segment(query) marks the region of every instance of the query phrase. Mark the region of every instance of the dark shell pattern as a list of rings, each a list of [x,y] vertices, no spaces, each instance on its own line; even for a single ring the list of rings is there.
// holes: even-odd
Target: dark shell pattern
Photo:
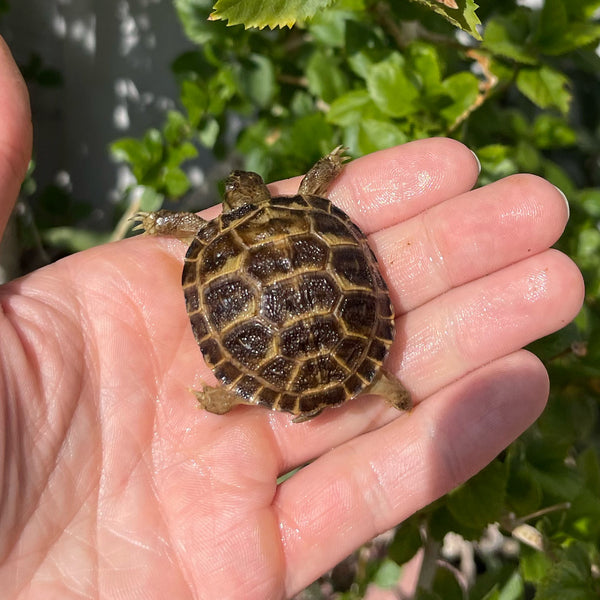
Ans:
[[[353,224],[348,216],[323,197],[299,196],[272,198],[269,203],[247,204],[222,214],[199,229],[187,252],[182,279],[187,309],[195,337],[207,362],[223,385],[248,401],[295,414],[312,414],[326,407],[338,405],[358,395],[373,381],[387,354],[394,335],[394,316],[387,288],[363,233]]]

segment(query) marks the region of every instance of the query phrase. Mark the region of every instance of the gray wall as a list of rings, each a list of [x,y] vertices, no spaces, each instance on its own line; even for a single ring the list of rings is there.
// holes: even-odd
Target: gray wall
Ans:
[[[75,198],[93,203],[97,208],[94,219],[101,219],[106,202],[114,201],[127,179],[126,171],[111,161],[107,149],[109,143],[121,136],[138,136],[150,126],[161,126],[165,109],[173,107],[173,99],[177,97],[177,88],[169,67],[173,59],[191,45],[185,39],[171,0],[10,0],[11,10],[0,21],[0,29],[19,63],[27,63],[32,52],[40,54],[47,65],[59,69],[64,79],[64,85],[58,89],[30,86],[35,132],[36,179],[39,185],[58,180],[70,187]]]

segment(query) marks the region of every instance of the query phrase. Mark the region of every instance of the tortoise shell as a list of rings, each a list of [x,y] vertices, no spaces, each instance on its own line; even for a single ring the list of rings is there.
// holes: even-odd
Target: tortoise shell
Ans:
[[[185,301],[193,332],[206,361],[223,385],[218,388],[207,386],[195,393],[201,405],[210,412],[224,414],[237,404],[258,404],[297,415],[295,421],[310,419],[325,408],[339,405],[365,391],[380,393],[397,409],[410,408],[410,397],[399,381],[382,367],[394,337],[394,313],[386,284],[364,234],[345,213],[322,196],[343,167],[343,148],[339,147],[316,163],[303,178],[297,196],[272,197],[258,174],[235,170],[227,179],[223,213],[210,222],[192,213],[163,211],[137,214],[141,228],[151,235],[171,235],[191,240],[185,259],[182,279]]]
[[[323,197],[299,196],[272,198],[269,203],[244,205],[205,224],[197,233],[186,254],[182,280],[187,310],[195,337],[207,362],[223,385],[250,403],[256,403],[298,415],[313,415],[326,407],[338,405],[356,396],[371,384],[386,357],[394,336],[394,314],[386,285],[364,235],[345,213]]]

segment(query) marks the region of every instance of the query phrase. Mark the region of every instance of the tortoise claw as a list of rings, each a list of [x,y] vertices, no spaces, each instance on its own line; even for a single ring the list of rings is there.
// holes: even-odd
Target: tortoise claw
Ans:
[[[148,222],[148,218],[151,213],[143,211],[139,211],[130,218],[129,221],[134,223],[139,221],[133,228],[132,226],[132,231],[142,231],[147,232],[148,228],[147,226]]]

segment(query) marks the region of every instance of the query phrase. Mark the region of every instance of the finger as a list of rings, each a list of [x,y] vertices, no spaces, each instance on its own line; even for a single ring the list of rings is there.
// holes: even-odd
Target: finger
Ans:
[[[523,347],[529,343],[563,327],[575,317],[583,301],[584,289],[581,273],[568,257],[554,249],[547,251],[505,268],[484,278],[454,289],[397,320],[399,343],[392,347],[388,363],[390,369],[397,370],[416,398],[424,398],[480,366]]]
[[[555,250],[549,250],[484,278],[453,290],[402,317],[397,324],[397,338],[386,365],[398,374],[418,402],[487,363],[496,360],[565,325],[578,313],[583,297],[583,284],[580,272],[570,259]],[[387,408],[383,400],[365,396],[336,409],[329,410],[309,423],[299,425],[290,423],[286,415],[274,414],[269,416],[280,449],[282,473],[317,456],[363,432],[372,430],[398,416],[398,412]]]
[[[350,162],[334,182],[328,195],[332,202],[345,211],[365,233],[373,232],[418,214],[427,208],[469,190],[475,184],[479,171],[479,166],[475,155],[461,143],[445,138],[432,138],[413,142],[370,154]],[[297,193],[300,177],[269,185],[272,195],[288,195]]]
[[[3,232],[15,202],[31,156],[32,133],[31,120],[27,88],[4,40],[0,37],[0,188],[2,196],[0,202],[0,237]]]
[[[486,275],[550,247],[562,234],[568,218],[568,208],[563,196],[556,187],[541,178],[530,175],[517,175],[466,193],[435,206],[414,218],[372,234],[370,244],[379,257],[380,266],[388,284],[397,315],[419,306],[452,288]]]
[[[537,418],[543,408],[548,392],[547,374],[541,364],[532,354],[522,351],[489,364],[440,392],[405,416],[374,432],[363,435],[329,452],[279,486],[274,505],[278,513],[287,569],[286,590],[288,596],[300,590],[367,540],[395,525],[480,470]]]

